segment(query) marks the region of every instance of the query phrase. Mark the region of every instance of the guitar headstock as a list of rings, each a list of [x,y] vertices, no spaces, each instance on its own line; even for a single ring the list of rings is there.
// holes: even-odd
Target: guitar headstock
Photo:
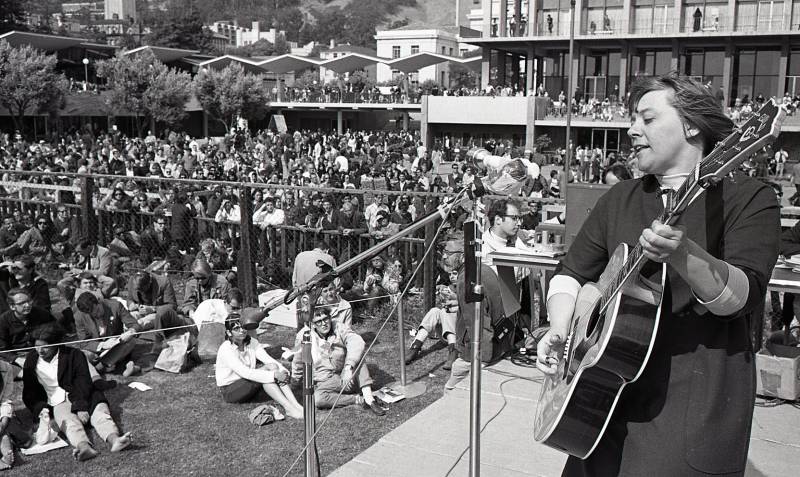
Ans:
[[[779,106],[773,98],[766,102],[753,116],[717,145],[713,151],[702,160],[699,169],[699,179],[712,182],[714,178],[721,179],[761,148],[774,141],[780,133],[781,126],[785,118],[786,112],[783,106]]]

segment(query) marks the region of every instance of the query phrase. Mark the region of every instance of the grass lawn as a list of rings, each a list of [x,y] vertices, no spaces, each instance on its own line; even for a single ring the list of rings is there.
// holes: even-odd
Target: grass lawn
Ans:
[[[258,404],[228,404],[223,402],[215,384],[213,361],[208,360],[186,374],[176,375],[155,370],[136,377],[112,376],[120,384],[106,393],[115,415],[123,430],[133,432],[133,446],[125,452],[112,455],[92,430],[100,457],[80,464],[72,459],[70,447],[35,456],[19,456],[14,469],[3,474],[9,476],[187,476],[282,476],[303,447],[303,421],[289,419],[261,427],[250,424],[246,414]],[[447,350],[434,346],[435,351],[428,353],[407,368],[408,380],[428,383],[428,391],[422,396],[393,404],[386,416],[379,417],[358,407],[336,409],[318,438],[322,475],[326,475],[351,459],[441,396],[444,383],[449,373],[440,368],[447,358]],[[397,322],[392,319],[368,357],[369,368],[375,382],[374,390],[399,379]],[[274,326],[259,339],[270,344],[269,352],[274,356],[280,355],[280,346],[293,346],[294,330]],[[383,320],[370,318],[353,326],[369,343]],[[407,306],[407,321],[416,325],[422,316],[418,306]],[[152,387],[151,391],[141,392],[126,386],[130,381],[141,381]],[[33,420],[27,410],[18,408],[17,415],[28,427]],[[304,462],[302,458],[289,475],[303,476]],[[321,422],[328,411],[317,411],[317,423]],[[384,317],[389,308],[379,306],[378,317]],[[436,343],[429,339],[425,350]],[[404,333],[407,346],[411,337]]]

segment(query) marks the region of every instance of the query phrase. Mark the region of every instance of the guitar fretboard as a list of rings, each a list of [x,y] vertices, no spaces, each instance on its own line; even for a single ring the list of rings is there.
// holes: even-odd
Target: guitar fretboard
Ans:
[[[777,136],[783,117],[782,112],[771,100],[750,120],[716,145],[713,151],[700,161],[694,171],[675,192],[672,202],[673,206],[667,205],[657,219],[664,224],[673,225],[695,197],[711,184],[714,178],[720,179],[744,162],[753,152]],[[641,246],[638,242],[629,252],[628,256],[619,270],[604,290],[600,304],[600,314],[605,313],[607,307],[631,275],[640,271],[646,260]],[[768,132],[762,132],[771,116],[772,128]],[[749,139],[743,136],[749,134]]]

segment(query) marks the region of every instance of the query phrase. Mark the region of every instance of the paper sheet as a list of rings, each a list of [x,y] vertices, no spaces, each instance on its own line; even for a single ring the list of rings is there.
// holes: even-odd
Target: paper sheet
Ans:
[[[137,382],[135,381],[130,383],[129,382],[128,386],[134,389],[141,391],[145,391],[152,390],[152,387],[149,386],[141,382]]]

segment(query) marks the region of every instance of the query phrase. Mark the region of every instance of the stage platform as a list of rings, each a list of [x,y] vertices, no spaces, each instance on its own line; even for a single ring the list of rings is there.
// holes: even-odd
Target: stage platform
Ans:
[[[469,475],[469,381],[468,377],[437,401],[382,438],[375,444],[329,475],[337,477],[439,477],[452,476],[465,477]],[[482,371],[482,401],[481,476],[492,477],[559,476],[566,458],[563,454],[533,441],[533,421],[542,375],[538,370],[504,361]],[[800,409],[785,404],[775,407],[756,407],[746,476],[788,477],[796,475],[800,465]],[[712,429],[709,438],[714,438]]]

